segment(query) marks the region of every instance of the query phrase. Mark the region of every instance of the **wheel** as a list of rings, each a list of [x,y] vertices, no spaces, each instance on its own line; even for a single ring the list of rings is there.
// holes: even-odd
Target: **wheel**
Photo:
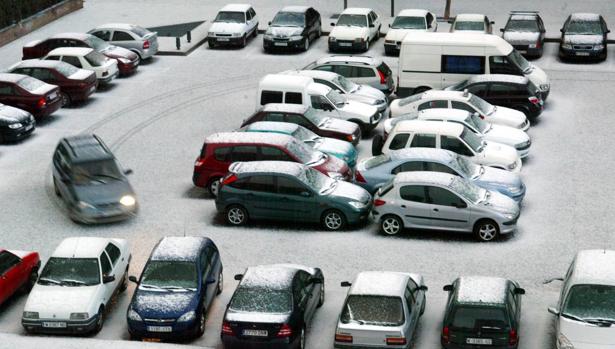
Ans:
[[[68,106],[71,104],[71,100],[70,96],[66,93],[64,92],[60,92],[61,102],[62,100],[62,106]]]
[[[223,291],[223,275],[222,270],[219,274],[218,278],[217,289],[216,294],[218,295],[222,293]]]
[[[33,268],[25,284],[22,286],[20,291],[25,294],[29,292],[34,286],[35,285],[38,278],[38,266],[34,268]]]
[[[61,194],[58,187],[57,182],[55,178],[53,178],[53,182],[54,190],[56,196],[61,197]]]
[[[247,35],[244,35],[242,41],[241,47],[246,47],[247,45]]]
[[[317,307],[322,307],[325,301],[325,287],[324,280],[321,287],[321,290],[319,300]]]
[[[486,219],[480,221],[476,223],[474,229],[474,233],[476,237],[479,241],[486,242],[491,241],[497,238],[499,234],[499,229],[498,224],[491,220]]]
[[[365,42],[365,46],[364,50],[365,52],[369,51],[369,47],[370,41],[368,36],[368,40]]]
[[[343,213],[337,210],[329,210],[324,212],[322,216],[321,222],[324,228],[331,231],[335,231],[342,230],[346,225],[346,219]]]
[[[383,136],[378,134],[373,137],[372,144],[372,154],[373,156],[377,156],[382,154],[382,150],[384,143],[384,138]]]
[[[258,33],[258,23],[254,30],[252,34],[252,37],[255,38],[257,37]]]
[[[234,205],[227,209],[226,215],[226,219],[228,223],[232,225],[239,226],[243,225],[247,222],[248,216],[247,211],[242,206]]]
[[[213,48],[211,49],[215,48],[215,41],[213,40],[208,40],[208,44],[209,48]]]
[[[300,336],[299,349],[304,349],[305,347],[305,328],[304,326],[301,330]]]
[[[205,311],[204,309],[200,312],[198,326],[197,330],[196,335],[197,338],[203,336],[203,335],[205,331],[206,317]]]
[[[208,185],[208,191],[211,196],[215,198],[216,197],[217,197],[220,185],[220,177],[216,177],[212,179]]]
[[[310,44],[309,39],[310,38],[305,38],[303,48],[302,48],[304,52],[308,51],[309,49]]]
[[[94,329],[93,329],[91,334],[96,334],[100,332],[101,331],[104,324],[104,306],[101,305],[97,314],[97,319],[96,324]]]
[[[399,217],[391,215],[389,215],[382,218],[381,222],[380,227],[381,232],[387,235],[395,235],[399,233],[403,228],[403,223]]]

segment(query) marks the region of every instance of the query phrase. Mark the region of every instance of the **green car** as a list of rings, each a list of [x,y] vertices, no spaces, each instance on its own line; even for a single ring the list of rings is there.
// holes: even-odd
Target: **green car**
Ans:
[[[339,230],[366,220],[372,207],[372,199],[369,193],[359,186],[346,182],[333,179],[305,165],[287,161],[253,161],[251,162],[235,162],[229,168],[229,173],[221,182],[216,200],[216,209],[224,214],[227,222],[232,225],[243,225],[250,219],[282,220],[300,222],[320,222],[326,230]]]
[[[449,293],[444,319],[441,337],[441,343],[444,349],[472,349],[476,348],[507,349],[516,349],[518,345],[521,313],[521,295],[526,293],[515,281],[494,277],[470,276],[457,278],[452,284],[444,286],[444,290]]]

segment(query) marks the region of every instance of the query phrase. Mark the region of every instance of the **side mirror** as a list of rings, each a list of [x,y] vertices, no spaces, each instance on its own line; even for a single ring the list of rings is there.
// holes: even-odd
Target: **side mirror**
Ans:
[[[269,20],[268,25],[271,25],[272,22],[270,21]]]
[[[503,32],[506,30],[504,28],[500,28],[500,32],[504,33]]]
[[[216,283],[216,279],[214,277],[210,277],[205,280],[205,284],[208,285],[215,283]]]
[[[299,194],[303,197],[311,197],[311,193],[307,191],[304,191]]]
[[[349,287],[353,284],[347,281],[342,281],[340,285],[342,286],[340,287]]]
[[[560,314],[560,313],[557,309],[553,307],[549,307],[548,310],[548,312],[554,315],[559,316]]]
[[[126,169],[124,172],[125,175],[131,175],[133,172],[133,170],[131,169]]]
[[[370,28],[374,28],[375,26],[373,23],[369,25]]]
[[[313,277],[309,279],[310,283],[317,284],[323,284],[324,282],[325,281],[321,278],[317,277]]]
[[[422,291],[428,291],[428,287],[425,285],[420,285],[418,289]]]
[[[391,28],[391,24],[388,24],[388,27]]]
[[[610,29],[607,29],[606,32],[607,34],[611,32]]]
[[[515,288],[514,293],[515,291],[515,294],[521,295],[525,295],[526,292],[525,289],[518,287],[519,288]]]
[[[564,33],[564,29],[562,28],[561,27],[560,32]]]
[[[129,276],[128,280],[136,284],[138,284],[138,279],[134,276]]]
[[[234,280],[238,281],[242,280],[243,276],[243,274],[237,274],[235,275],[234,276]]]
[[[103,275],[103,284],[111,283],[111,282],[115,281],[115,276],[113,275]]]
[[[452,207],[453,206],[459,209],[466,208],[467,208],[467,204],[465,202],[461,201],[460,202],[454,203],[452,203]]]
[[[450,292],[453,290],[453,285],[451,284],[447,285],[446,284],[443,288],[443,291]]]
[[[335,26],[335,23],[331,22],[333,23],[330,23],[331,26]]]
[[[495,21],[491,21],[489,22],[491,25],[495,24]]]

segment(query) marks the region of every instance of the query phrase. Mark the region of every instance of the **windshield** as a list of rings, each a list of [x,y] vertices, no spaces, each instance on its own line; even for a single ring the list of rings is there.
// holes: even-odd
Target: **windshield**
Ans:
[[[417,101],[420,100],[423,94],[424,93],[419,93],[402,99],[400,100],[399,101],[398,105],[403,107],[409,104]]]
[[[342,107],[345,103],[346,101],[344,97],[338,92],[334,90],[332,90],[325,96],[337,107]]]
[[[523,73],[527,73],[531,71],[532,67],[531,65],[517,50],[513,49],[511,53],[507,56],[509,62],[518,67]]]
[[[471,95],[471,96],[468,101],[469,103],[470,104],[480,111],[483,115],[489,115],[493,113],[495,109],[495,107],[483,99],[475,95]]]
[[[405,17],[396,17],[391,26],[392,29],[426,29],[425,17],[409,17],[403,16]]]
[[[344,14],[339,17],[336,26],[350,26],[367,27],[368,23],[367,22],[367,16],[363,15],[356,15]]]
[[[51,257],[46,264],[38,279],[38,284],[45,285],[80,286],[95,285],[100,283],[100,272],[98,258],[63,258]]]
[[[390,161],[390,156],[385,154],[380,154],[382,155],[375,156],[368,159],[364,162],[364,165],[365,169],[369,169],[380,166],[381,165]]]
[[[567,315],[577,317],[585,320],[594,319],[599,319],[615,321],[615,287],[606,285],[576,285],[571,287],[566,300],[562,315]]]
[[[312,188],[316,191],[320,193],[327,191],[332,188],[336,185],[336,181],[333,179],[312,168],[307,168],[303,175],[299,177],[300,180]]]
[[[491,125],[483,120],[478,114],[479,113],[471,113],[471,117],[470,115],[465,121],[470,125],[471,125],[479,131],[479,132],[484,133],[490,129]]]
[[[140,287],[147,289],[153,287],[153,288],[174,289],[178,288],[183,289],[196,290],[198,281],[196,265],[192,262],[172,261],[151,261],[143,272],[140,283]]]
[[[106,50],[112,47],[110,44],[97,37],[90,35],[85,40],[86,43],[92,48],[99,52]]]
[[[352,295],[348,297],[339,320],[343,323],[357,322],[355,323],[383,326],[398,326],[404,324],[404,312],[401,298],[397,297],[362,295]]]
[[[321,125],[322,122],[328,118],[318,113],[314,108],[310,107],[308,108],[307,108],[304,114],[305,118],[315,125]]]
[[[353,91],[359,87],[357,84],[340,75],[336,77],[335,77],[333,81],[336,85],[340,86],[345,92],[349,92]]]
[[[214,21],[215,22],[240,23],[244,23],[245,21],[245,14],[242,12],[231,12],[225,11],[223,12],[219,12]]]
[[[89,62],[88,63],[94,67],[97,67],[102,66],[106,63],[107,59],[105,56],[95,51],[93,51],[85,55],[85,59]]]
[[[25,77],[17,81],[17,84],[24,89],[30,92],[31,92],[45,85],[45,83],[37,79],[30,77]]]
[[[131,29],[131,31],[141,37],[143,37],[152,32],[148,30],[139,26],[132,26]]]
[[[104,184],[110,181],[115,181],[122,180],[122,175],[115,161],[111,160],[100,160],[98,161],[93,161],[75,164],[73,167],[73,177],[75,184],[79,185],[100,184]]]
[[[575,20],[571,20],[568,25],[565,32],[566,34],[579,35],[603,35],[601,23],[598,20],[594,21]]]
[[[303,27],[305,22],[304,13],[290,12],[279,12],[274,18],[270,25],[273,27],[279,26],[288,27]]]
[[[455,156],[454,164],[450,164],[455,167],[468,176],[473,178],[477,177],[481,174],[482,170],[480,165],[477,165],[465,157],[460,155]]]
[[[323,153],[313,150],[306,145],[302,143],[296,141],[292,141],[287,144],[288,149],[302,164],[309,164],[314,163],[318,161],[324,157]]]
[[[297,129],[293,132],[292,136],[303,142],[312,142],[318,139],[319,137],[318,135],[307,129],[303,127],[297,127]]]
[[[485,30],[483,21],[457,21],[456,20],[454,29],[460,31],[483,31]]]
[[[230,302],[229,307],[234,310],[246,312],[269,313],[289,313],[292,309],[292,301],[290,293],[285,291],[266,288],[257,288],[239,287],[236,290]]]
[[[502,308],[495,307],[460,306],[456,308],[452,315],[452,322],[449,326],[456,329],[465,329],[478,330],[486,328],[491,329],[502,330],[507,329],[508,325],[507,317]]]
[[[539,30],[536,20],[528,19],[521,20],[520,18],[516,20],[510,20],[507,25],[505,29],[506,31],[517,32],[538,32]]]
[[[483,143],[481,138],[470,131],[466,127],[462,132],[460,137],[464,140],[466,144],[472,148],[476,153],[480,153],[483,149]]]
[[[486,190],[479,187],[460,177],[454,177],[454,178],[450,185],[450,188],[463,197],[468,200],[475,204],[482,200],[485,196]]]

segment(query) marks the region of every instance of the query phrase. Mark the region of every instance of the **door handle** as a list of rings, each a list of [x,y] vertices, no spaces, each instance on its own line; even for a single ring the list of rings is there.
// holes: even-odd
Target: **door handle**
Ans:
[[[434,208],[433,211],[438,212],[439,212],[439,209],[438,208]]]
[[[401,205],[401,208],[406,208],[406,205]]]

